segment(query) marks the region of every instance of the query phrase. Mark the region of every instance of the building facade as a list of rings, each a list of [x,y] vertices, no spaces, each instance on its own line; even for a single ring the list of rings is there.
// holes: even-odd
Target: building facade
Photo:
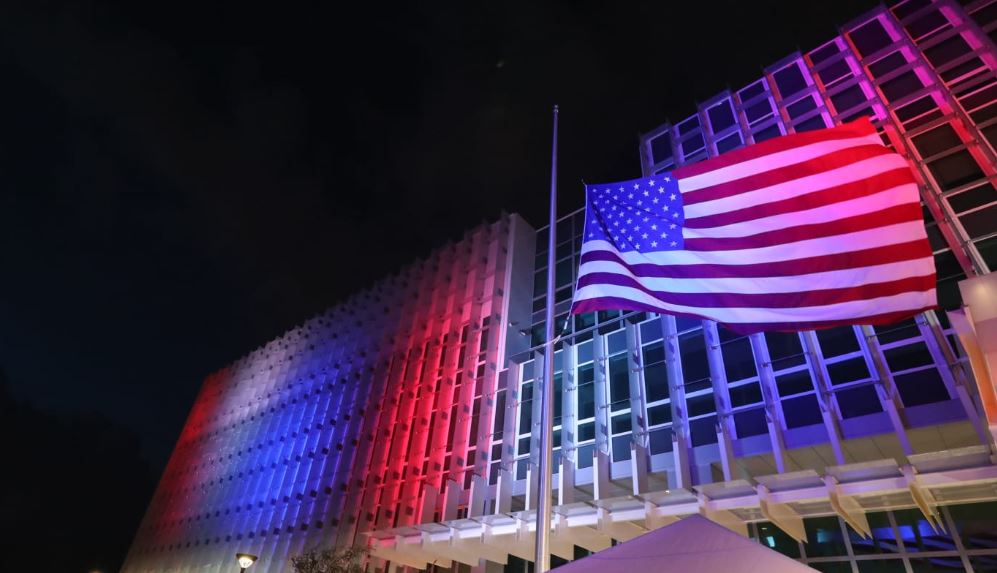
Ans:
[[[739,336],[714,323],[647,313],[604,312],[568,317],[584,222],[581,210],[559,220],[554,309],[569,331],[555,353],[555,527],[551,549],[557,560],[575,558],[697,512],[826,572],[997,571],[997,469],[992,438],[980,413],[975,381],[943,311],[884,327],[841,327],[825,331]],[[505,216],[243,358],[206,380],[129,554],[124,571],[226,571],[238,551],[260,554],[260,571],[287,571],[289,557],[311,547],[363,543],[372,547],[372,568],[448,568],[526,571],[532,552],[539,412],[534,390],[543,369],[547,229],[535,231],[517,216]],[[841,34],[807,53],[796,53],[769,67],[756,82],[703,102],[694,115],[641,136],[639,150],[644,175],[662,172],[778,135],[826,127],[868,114],[887,144],[908,158],[922,189],[925,220],[935,253],[942,310],[959,308],[958,280],[997,269],[997,1],[910,0],[873,10],[841,28]]]

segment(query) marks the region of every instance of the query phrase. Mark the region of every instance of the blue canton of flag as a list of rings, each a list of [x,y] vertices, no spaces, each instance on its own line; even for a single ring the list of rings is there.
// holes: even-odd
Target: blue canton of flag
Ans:
[[[654,176],[606,185],[586,185],[587,204],[585,229],[583,242],[604,241],[611,243],[619,252],[639,252],[644,253],[684,249],[682,229],[684,218],[682,198],[677,182],[667,173],[661,173]]]

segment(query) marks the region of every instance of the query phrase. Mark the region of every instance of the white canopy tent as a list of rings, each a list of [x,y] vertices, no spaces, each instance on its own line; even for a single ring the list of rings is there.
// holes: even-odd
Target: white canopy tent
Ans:
[[[815,570],[764,546],[756,541],[746,538],[700,515],[693,515],[647,533],[579,560],[557,567],[557,573],[638,573],[642,572],[749,573],[793,573],[814,572]]]

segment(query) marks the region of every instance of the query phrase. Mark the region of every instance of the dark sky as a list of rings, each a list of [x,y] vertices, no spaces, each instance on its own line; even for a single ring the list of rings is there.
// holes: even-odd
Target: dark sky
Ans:
[[[811,49],[836,34],[837,27],[875,5],[872,1],[792,2],[565,2],[352,3],[320,2],[310,5],[234,2],[124,2],[10,0],[0,3],[0,97],[4,118],[0,129],[0,364],[7,372],[13,397],[47,413],[96,412],[138,435],[144,455],[158,476],[204,376],[403,264],[506,209],[540,225],[546,218],[551,104],[561,104],[561,181],[563,213],[580,205],[580,178],[594,182],[639,176],[637,134],[691,113],[695,102],[759,77],[762,68],[798,48]],[[384,230],[407,239],[388,247]]]

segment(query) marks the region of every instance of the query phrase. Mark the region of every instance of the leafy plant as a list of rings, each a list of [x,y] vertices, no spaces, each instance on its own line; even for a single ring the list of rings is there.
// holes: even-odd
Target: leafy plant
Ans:
[[[317,549],[308,551],[291,559],[292,566],[295,573],[364,573],[363,560],[368,552],[366,548],[360,547],[348,547],[340,549]]]

